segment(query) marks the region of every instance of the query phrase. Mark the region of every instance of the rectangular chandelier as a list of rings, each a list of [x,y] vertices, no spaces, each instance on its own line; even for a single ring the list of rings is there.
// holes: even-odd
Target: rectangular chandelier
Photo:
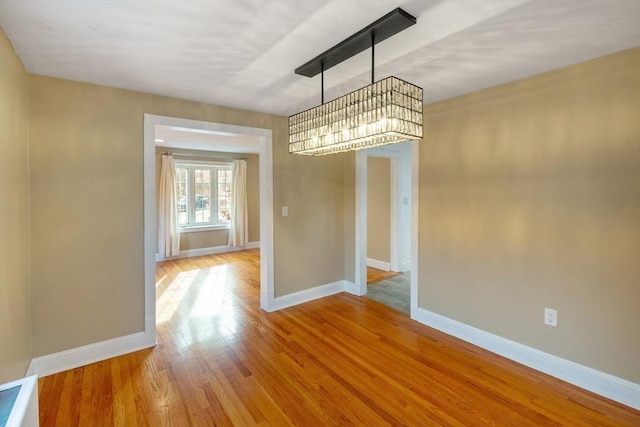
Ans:
[[[417,19],[401,9],[397,8],[295,70],[296,74],[311,77],[321,73],[321,85],[322,103],[318,106],[289,117],[289,152],[294,154],[313,155],[323,155],[346,151],[356,150],[423,138],[423,89],[396,77],[388,77],[376,82],[374,78],[375,60],[375,45],[415,24]],[[371,47],[371,84],[355,91],[328,102],[324,103],[324,71]]]
[[[388,77],[326,103],[289,117],[289,152],[294,154],[321,155],[368,148],[422,138],[423,132],[423,89],[417,86],[395,77]]]

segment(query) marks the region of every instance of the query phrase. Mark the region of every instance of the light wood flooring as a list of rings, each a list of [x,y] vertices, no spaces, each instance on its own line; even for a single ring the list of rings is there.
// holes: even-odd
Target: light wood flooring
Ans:
[[[640,413],[517,364],[412,321],[408,317],[371,300],[343,293],[269,314],[259,309],[259,252],[251,251],[164,262],[157,267],[158,343],[156,347],[43,378],[39,381],[41,426],[253,426],[287,426],[482,425],[540,426],[547,425],[595,426],[640,425]]]
[[[367,266],[367,284],[372,284],[395,276],[401,273],[390,271],[386,271]]]

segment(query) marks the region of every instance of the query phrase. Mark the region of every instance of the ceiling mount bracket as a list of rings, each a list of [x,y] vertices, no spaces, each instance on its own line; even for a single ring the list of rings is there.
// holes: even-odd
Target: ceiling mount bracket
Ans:
[[[416,18],[400,8],[396,9],[359,31],[296,69],[294,73],[308,77],[313,77],[321,73],[367,49],[372,48],[375,44],[379,43],[413,25],[417,22]]]

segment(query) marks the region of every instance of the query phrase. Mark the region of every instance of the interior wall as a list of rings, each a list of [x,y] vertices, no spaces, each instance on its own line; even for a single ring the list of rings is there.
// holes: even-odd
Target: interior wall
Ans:
[[[277,247],[276,263],[280,262],[280,268],[276,268],[275,281],[275,296],[278,297],[308,288],[343,280],[345,251],[344,238],[345,223],[344,210],[344,161],[351,156],[341,154],[321,156],[290,155],[286,143],[288,136],[287,119],[283,118],[281,131],[284,135],[284,141],[274,151],[274,176],[277,172],[279,185],[274,185],[274,241]],[[282,216],[282,210],[284,206],[288,207],[288,216]]]
[[[3,31],[0,28],[0,384],[24,377],[31,358],[31,309],[29,275],[29,192],[28,147],[28,76],[21,62]]]
[[[35,75],[29,77],[31,200],[31,265],[33,300],[33,331],[34,355],[39,356],[129,334],[143,330],[144,307],[143,302],[143,122],[145,113],[244,126],[271,129],[273,133],[273,198],[276,214],[274,221],[274,262],[275,294],[279,296],[344,279],[342,158],[335,156],[316,158],[289,155],[287,145],[287,118],[95,85]],[[290,205],[289,217],[281,217],[279,208],[284,205]]]
[[[634,49],[428,106],[424,109],[426,138],[420,145],[419,306],[457,321],[636,383],[640,383],[640,69],[640,49]],[[558,328],[543,325],[544,307],[558,310]]]
[[[213,156],[231,161],[240,158],[247,159],[247,189],[248,238],[250,242],[260,242],[260,216],[259,193],[259,158],[257,154],[191,150],[172,148],[156,147],[156,205],[158,201],[158,195],[162,155],[160,154],[168,151],[172,153],[175,160],[208,160]],[[224,246],[228,245],[229,229],[219,229],[219,230],[181,232],[180,245],[180,251]],[[190,156],[180,156],[181,152]]]
[[[412,162],[412,146],[413,142],[409,142],[391,144],[386,146],[373,148],[367,150],[368,157],[376,157],[393,158],[396,164],[391,168],[396,170],[390,174],[395,177],[395,200],[391,201],[392,209],[395,208],[395,218],[397,235],[396,240],[397,271],[404,272],[410,271],[411,267],[411,242],[412,238],[411,229],[411,212],[412,178],[411,174]],[[394,268],[392,261],[392,269]],[[394,180],[391,180],[392,185]]]
[[[380,157],[368,157],[367,164],[367,258],[387,263],[391,262],[391,159]]]
[[[391,148],[398,151],[400,154],[398,161],[397,177],[398,181],[397,202],[398,211],[397,213],[399,246],[398,253],[399,270],[402,272],[407,272],[411,270],[411,256],[412,226],[411,222],[412,202],[412,142],[404,142],[406,143],[394,144]]]

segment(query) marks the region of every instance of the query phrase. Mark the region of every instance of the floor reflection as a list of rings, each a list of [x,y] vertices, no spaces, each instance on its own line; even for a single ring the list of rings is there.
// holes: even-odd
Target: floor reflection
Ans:
[[[159,272],[156,283],[157,293],[157,321],[159,341],[170,340],[181,349],[185,350],[195,344],[209,342],[220,339],[231,339],[238,333],[240,312],[236,295],[237,279],[234,275],[234,265],[229,263],[220,264],[186,271],[172,271],[169,264],[158,267]],[[169,272],[162,275],[164,268]]]

